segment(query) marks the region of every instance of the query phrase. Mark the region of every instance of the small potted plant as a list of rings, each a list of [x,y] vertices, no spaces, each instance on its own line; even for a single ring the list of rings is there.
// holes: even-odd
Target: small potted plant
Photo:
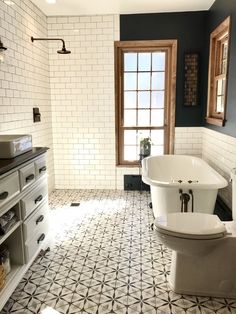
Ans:
[[[151,138],[149,137],[147,137],[140,140],[140,156],[145,156],[145,157],[150,155],[151,153]]]

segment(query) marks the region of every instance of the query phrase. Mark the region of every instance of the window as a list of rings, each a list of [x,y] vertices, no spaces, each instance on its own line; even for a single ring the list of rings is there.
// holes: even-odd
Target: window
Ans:
[[[165,40],[161,41],[135,41],[115,42],[115,65],[116,87],[116,130],[117,152],[117,165],[137,165],[139,160],[139,145],[141,138],[150,137],[152,142],[152,154],[160,155],[174,152],[173,151],[174,119],[175,109],[175,88],[176,66],[176,52],[177,42],[174,40]]]
[[[229,17],[224,21],[211,33],[210,42],[209,70],[208,87],[208,99],[207,122],[213,124],[220,126],[224,126],[225,122],[226,112],[226,104],[227,82],[228,63],[229,47],[229,37],[230,21],[230,17]]]

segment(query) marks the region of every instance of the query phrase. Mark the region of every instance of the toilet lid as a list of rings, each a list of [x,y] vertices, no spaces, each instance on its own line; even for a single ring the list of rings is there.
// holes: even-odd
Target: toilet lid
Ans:
[[[223,237],[226,233],[226,229],[224,225],[216,215],[207,214],[201,213],[172,213],[165,216],[156,218],[155,223],[154,223],[157,230],[160,232],[174,236],[183,238],[200,239],[213,239]]]

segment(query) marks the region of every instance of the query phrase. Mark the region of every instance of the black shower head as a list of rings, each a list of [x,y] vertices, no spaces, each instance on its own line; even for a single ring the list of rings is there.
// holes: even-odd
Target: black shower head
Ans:
[[[71,52],[72,51],[66,50],[66,49],[63,45],[62,49],[57,51],[58,54],[70,54]]]
[[[31,41],[34,42],[36,40],[41,40],[45,41],[46,39],[46,41],[50,40],[48,41],[55,40],[53,41],[58,40],[62,41],[63,44],[62,49],[57,51],[57,53],[62,54],[69,54],[72,52],[68,50],[67,51],[65,47],[65,43],[63,39],[59,38],[37,38],[31,37]]]

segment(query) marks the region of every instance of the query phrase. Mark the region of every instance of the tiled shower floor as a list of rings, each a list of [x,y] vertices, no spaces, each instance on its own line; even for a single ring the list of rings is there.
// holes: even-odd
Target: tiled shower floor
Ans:
[[[236,300],[178,295],[169,290],[167,279],[171,258],[171,252],[158,242],[154,232],[149,228],[153,220],[151,210],[147,207],[151,196],[147,193],[99,190],[74,190],[72,191],[56,191],[51,194],[50,199],[51,214],[55,235],[55,246],[43,257],[39,257],[29,270],[4,308],[1,313],[18,313],[22,314],[35,313],[49,314],[68,313],[84,313],[99,314],[112,313],[123,314],[144,313],[151,314],[186,313],[190,314],[211,313],[225,314],[230,313],[236,313]],[[80,202],[80,207],[70,207],[70,202]]]

